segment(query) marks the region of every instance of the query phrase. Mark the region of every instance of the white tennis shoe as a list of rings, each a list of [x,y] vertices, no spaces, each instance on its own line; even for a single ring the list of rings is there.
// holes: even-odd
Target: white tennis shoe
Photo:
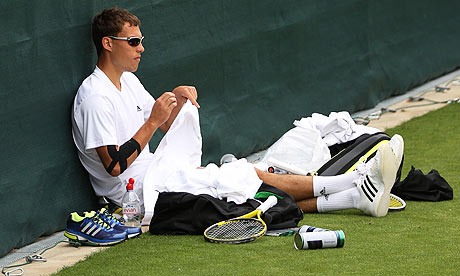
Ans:
[[[401,162],[404,148],[404,143],[402,137],[398,135],[393,136],[389,142],[379,147],[375,157],[370,160],[366,164],[362,163],[358,164],[357,170],[361,177],[355,181],[361,197],[360,198],[359,209],[366,214],[376,217],[381,217],[386,215],[388,211],[390,200],[390,193],[395,181],[397,172]]]
[[[391,139],[388,144],[392,149],[396,157],[398,169],[399,169],[400,166],[403,158],[404,148],[404,141],[402,137],[398,134],[395,134]]]

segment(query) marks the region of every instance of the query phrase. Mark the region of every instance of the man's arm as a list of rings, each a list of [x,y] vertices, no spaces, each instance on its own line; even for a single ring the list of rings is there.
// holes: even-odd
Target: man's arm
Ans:
[[[141,127],[131,139],[122,145],[109,145],[96,148],[96,150],[104,166],[109,174],[115,177],[124,172],[125,169],[131,165],[145,147],[157,129],[162,127],[170,117],[172,112],[177,106],[177,100],[175,94],[171,92],[164,92],[156,101],[153,107],[150,115],[146,122]]]
[[[162,126],[158,127],[165,133],[167,132],[177,116],[183,106],[187,100],[190,100],[192,104],[196,106],[198,108],[200,108],[200,106],[197,102],[197,92],[195,87],[191,86],[178,86],[171,92],[175,94],[177,101],[177,106],[172,110],[171,114],[164,124]]]

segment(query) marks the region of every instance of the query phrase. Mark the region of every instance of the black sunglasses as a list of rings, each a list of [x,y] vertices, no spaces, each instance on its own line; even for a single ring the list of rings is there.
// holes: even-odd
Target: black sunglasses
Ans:
[[[124,37],[108,36],[110,38],[117,40],[123,40],[127,41],[129,45],[135,47],[139,45],[143,41],[144,37],[145,36],[139,37]]]

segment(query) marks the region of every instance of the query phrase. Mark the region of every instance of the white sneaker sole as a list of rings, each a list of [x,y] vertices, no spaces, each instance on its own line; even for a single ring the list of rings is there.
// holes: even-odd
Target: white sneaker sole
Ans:
[[[404,141],[402,137],[400,135],[396,134],[395,134],[388,143],[389,145],[392,149],[396,157],[397,163],[399,167],[402,161],[404,150]]]
[[[376,217],[382,217],[387,215],[390,202],[390,192],[394,184],[396,177],[396,172],[397,174],[399,164],[393,151],[388,142],[380,148],[381,156],[381,169],[380,167],[382,178],[383,178],[384,188],[383,192],[379,191],[374,200],[378,202],[378,206],[376,210],[376,214],[371,214]]]
[[[128,234],[127,237],[129,239],[134,238],[140,235],[142,232],[137,232],[139,233]]]

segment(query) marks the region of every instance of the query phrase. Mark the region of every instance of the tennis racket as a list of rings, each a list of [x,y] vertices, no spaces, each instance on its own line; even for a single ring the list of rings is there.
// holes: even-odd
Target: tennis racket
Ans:
[[[390,193],[390,200],[389,207],[389,211],[399,211],[404,210],[406,206],[406,202],[402,199],[399,197],[395,195]]]
[[[265,223],[261,218],[261,214],[265,212],[277,203],[277,198],[274,196],[269,196],[265,202],[260,205],[257,209],[245,215],[235,218],[219,222],[208,227],[204,232],[204,239],[209,242],[216,243],[224,243],[237,244],[250,242],[259,238],[265,234],[267,230],[267,227]]]

